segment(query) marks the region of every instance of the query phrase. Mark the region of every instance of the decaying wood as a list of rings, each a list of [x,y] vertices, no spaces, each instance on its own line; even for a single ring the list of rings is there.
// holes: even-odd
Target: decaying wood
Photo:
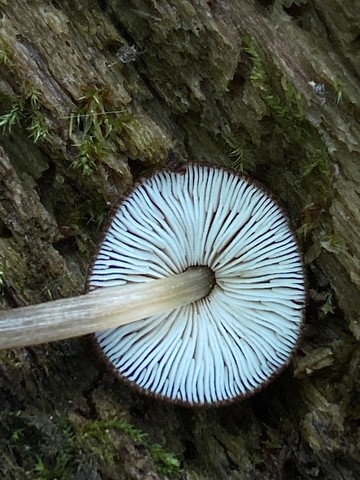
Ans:
[[[74,295],[82,291],[85,275],[107,213],[136,178],[164,163],[191,160],[222,164],[246,171],[269,187],[284,202],[302,243],[309,276],[309,308],[302,346],[287,372],[254,398],[224,409],[200,411],[183,410],[142,396],[124,386],[102,367],[86,338],[0,353],[0,478],[143,479],[163,478],[166,462],[152,445],[159,443],[175,454],[182,464],[173,467],[175,478],[197,479],[355,479],[360,477],[359,389],[360,233],[359,23],[358,2],[334,0],[156,1],[82,0],[57,2],[4,0],[0,2],[1,97],[0,114],[4,131],[0,141],[5,153],[0,159],[0,278],[2,308],[11,308]],[[13,125],[4,122],[4,114],[18,112]]]

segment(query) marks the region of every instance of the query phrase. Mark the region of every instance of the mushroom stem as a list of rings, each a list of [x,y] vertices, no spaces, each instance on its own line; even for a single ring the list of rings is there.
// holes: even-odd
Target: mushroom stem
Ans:
[[[0,312],[0,349],[10,348],[33,345],[87,334],[137,321],[150,316],[162,313],[203,298],[211,291],[214,283],[214,273],[207,267],[193,267],[182,273],[142,283],[135,283],[117,287],[99,288],[80,296],[52,301],[32,306],[17,308]]]

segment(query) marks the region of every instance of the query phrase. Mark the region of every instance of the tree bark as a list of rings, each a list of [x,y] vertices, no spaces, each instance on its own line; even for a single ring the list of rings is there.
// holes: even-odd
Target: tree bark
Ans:
[[[355,479],[360,477],[359,380],[360,242],[360,189],[359,61],[360,16],[357,2],[335,0],[159,1],[80,0],[72,1],[0,0],[0,122],[2,126],[0,166],[0,284],[2,309],[12,308],[75,295],[82,292],[87,270],[109,212],[136,178],[169,162],[189,160],[220,164],[248,173],[266,185],[284,203],[303,248],[309,283],[309,304],[302,344],[290,367],[264,391],[243,402],[222,409],[186,410],[140,395],[119,382],[97,356],[89,337],[0,353],[0,479],[154,479],[168,477],[187,479]]]

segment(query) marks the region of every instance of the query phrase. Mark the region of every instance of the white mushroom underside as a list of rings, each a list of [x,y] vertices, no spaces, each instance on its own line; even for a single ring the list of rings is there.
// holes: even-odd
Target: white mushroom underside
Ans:
[[[97,334],[97,339],[104,352],[120,373],[143,388],[171,399],[196,404],[219,402],[249,393],[269,380],[272,375],[287,362],[297,342],[301,326],[304,303],[304,284],[302,263],[295,240],[283,213],[269,195],[248,180],[221,169],[194,165],[188,165],[186,173],[162,172],[146,180],[123,202],[114,218],[93,268],[89,283],[90,289],[124,284],[130,282],[145,282],[149,279],[166,277],[195,265],[206,265],[214,271],[217,285],[205,299],[169,312]]]

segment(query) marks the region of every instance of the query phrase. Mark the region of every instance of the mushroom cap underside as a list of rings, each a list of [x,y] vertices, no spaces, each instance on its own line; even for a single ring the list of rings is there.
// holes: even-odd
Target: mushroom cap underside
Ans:
[[[171,276],[197,265],[207,266],[214,272],[215,285],[207,297],[179,308],[126,325],[96,334],[96,339],[101,349],[119,374],[143,390],[185,405],[202,405],[221,404],[250,395],[262,387],[287,364],[300,336],[305,304],[305,287],[303,265],[296,240],[283,210],[266,189],[248,178],[222,168],[189,164],[183,172],[161,171],[142,181],[121,203],[106,233],[88,280],[89,290]]]

